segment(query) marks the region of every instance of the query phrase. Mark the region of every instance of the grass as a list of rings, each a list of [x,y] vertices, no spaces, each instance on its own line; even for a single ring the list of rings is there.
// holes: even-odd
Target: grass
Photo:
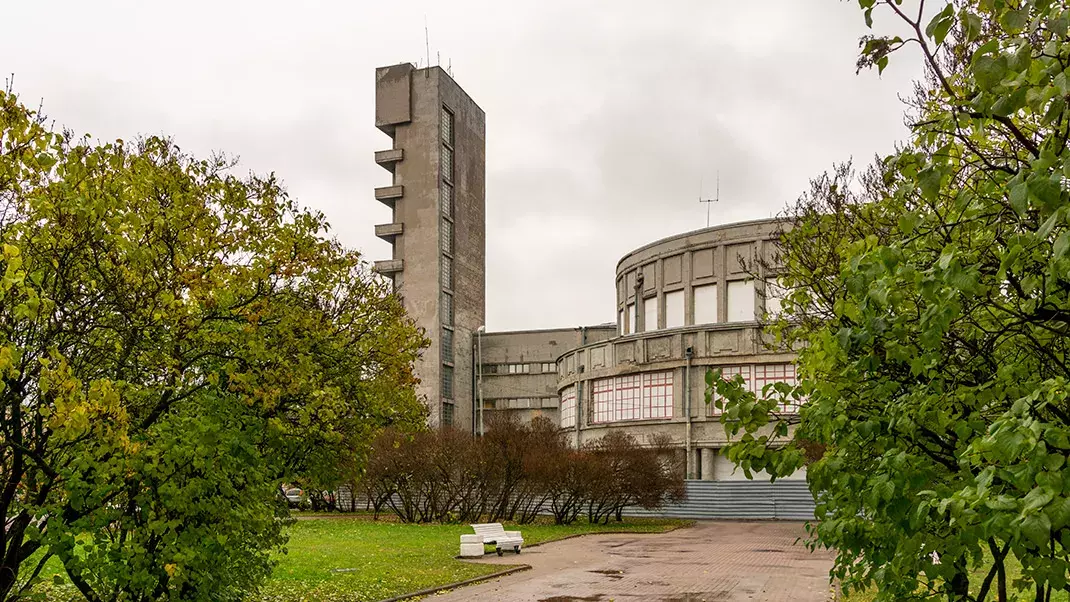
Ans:
[[[502,571],[506,566],[474,564],[454,559],[459,551],[459,535],[473,532],[467,524],[441,524],[421,525],[403,524],[384,518],[375,522],[366,514],[319,518],[309,513],[297,513],[312,520],[299,520],[290,527],[287,553],[277,556],[278,566],[255,602],[370,602]],[[688,521],[653,519],[627,519],[621,523],[611,522],[607,525],[593,525],[580,521],[572,525],[557,525],[547,522],[519,526],[506,524],[506,529],[522,531],[526,545],[547,542],[578,534],[622,531],[640,533],[656,533],[687,525]],[[37,590],[48,602],[68,602],[82,599],[69,583],[56,586],[48,582],[53,574],[66,581],[62,568],[54,558],[42,573],[46,580]],[[515,564],[524,564],[522,553]]]
[[[385,521],[373,521],[360,516],[352,518],[329,518],[299,521],[291,529],[288,554],[280,557],[278,566],[260,598],[263,602],[286,602],[308,600],[339,602],[375,601],[431,587],[490,574],[506,568],[499,565],[479,565],[456,560],[460,534],[472,533],[468,525],[411,525]],[[644,519],[631,519],[621,523],[593,525],[584,522],[563,526],[543,523],[506,528],[522,530],[526,545],[545,542],[577,534],[618,531],[637,532],[662,532],[688,523],[683,521]],[[516,564],[523,564],[521,555]]]

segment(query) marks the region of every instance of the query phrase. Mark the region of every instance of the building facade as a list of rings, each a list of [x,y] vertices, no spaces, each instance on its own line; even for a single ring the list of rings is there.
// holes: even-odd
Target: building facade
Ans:
[[[433,341],[416,365],[432,426],[453,426],[479,434],[493,416],[508,415],[525,421],[541,415],[560,425],[578,448],[612,430],[624,430],[643,442],[667,435],[686,458],[687,479],[699,481],[730,481],[744,478],[720,452],[728,442],[714,407],[705,404],[705,373],[719,367],[726,376],[741,375],[750,389],[760,394],[770,382],[795,382],[794,353],[773,347],[760,326],[764,318],[780,310],[773,274],[764,273],[775,260],[775,240],[780,224],[775,220],[762,220],[705,228],[656,241],[626,254],[616,266],[616,321],[596,326],[505,332],[485,332],[485,118],[483,112],[441,68],[418,69],[403,63],[376,70],[376,125],[392,138],[391,148],[374,153],[376,161],[391,173],[391,185],[375,189],[375,197],[393,209],[393,222],[376,226],[376,234],[392,244],[392,259],[375,263],[375,270],[391,279],[409,314]]]
[[[718,367],[726,377],[741,375],[750,390],[762,395],[766,385],[776,382],[795,383],[794,352],[774,347],[772,339],[762,331],[762,322],[780,311],[780,297],[773,274],[764,272],[775,262],[775,238],[780,225],[776,220],[762,220],[706,228],[657,241],[627,254],[616,266],[617,335],[607,340],[588,343],[565,352],[558,360],[561,427],[572,431],[576,446],[598,438],[611,429],[625,430],[643,441],[655,435],[669,436],[685,456],[688,480],[737,480],[745,478],[720,452],[728,442],[715,407],[705,403],[705,373]],[[785,414],[797,411],[797,407],[783,407]]]
[[[420,383],[418,392],[427,402],[431,425],[474,429],[475,389],[472,336],[485,324],[485,116],[483,110],[439,67],[420,69],[406,63],[376,69],[376,127],[391,137],[391,148],[375,152],[375,161],[391,174],[391,185],[375,188],[375,198],[392,209],[392,222],[375,226],[376,235],[392,244],[392,258],[374,263],[374,270],[393,280],[394,291],[401,297],[408,313],[434,342],[417,363],[416,370]]]

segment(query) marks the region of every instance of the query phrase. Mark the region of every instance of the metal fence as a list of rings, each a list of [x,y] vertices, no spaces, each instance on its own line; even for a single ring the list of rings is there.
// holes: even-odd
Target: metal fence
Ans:
[[[685,482],[687,498],[683,503],[651,511],[640,508],[627,508],[625,514],[630,516],[699,519],[764,519],[787,520],[812,520],[814,516],[815,502],[804,480],[770,482],[754,481],[689,481]]]
[[[690,480],[685,482],[687,497],[683,503],[651,511],[636,507],[627,508],[624,513],[629,516],[716,520],[721,519],[809,520],[814,518],[815,501],[804,480],[779,481],[772,483],[765,481],[710,481]],[[344,487],[336,492],[339,510],[347,511],[350,507],[350,491]],[[359,511],[370,507],[365,496],[358,494],[356,502]]]

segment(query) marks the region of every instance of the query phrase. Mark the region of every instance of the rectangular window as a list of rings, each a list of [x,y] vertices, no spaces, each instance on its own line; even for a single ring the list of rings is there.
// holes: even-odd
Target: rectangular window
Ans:
[[[442,286],[447,289],[453,289],[453,282],[452,259],[444,254],[441,258]]]
[[[626,327],[624,317],[625,315],[623,310],[618,310],[618,323],[619,331],[621,335],[628,334],[625,327]]]
[[[666,328],[674,328],[684,326],[684,294],[683,290],[669,292],[665,294],[665,302]]]
[[[671,371],[655,373],[648,373],[643,375],[642,418],[647,419],[669,418],[673,417],[673,375]]]
[[[765,291],[764,295],[765,309],[765,315],[770,319],[776,319],[780,314],[782,310],[782,301],[787,293],[786,289],[780,286],[776,279],[768,279],[765,283]]]
[[[652,331],[658,329],[658,308],[657,297],[651,297],[644,300],[644,320],[643,331]]]
[[[627,305],[627,311],[629,323],[628,333],[633,333],[638,332],[637,327],[637,311],[636,304],[632,303]]]
[[[673,386],[674,378],[672,370],[654,373],[629,375],[592,381],[592,421],[596,423],[645,419],[658,419],[673,418]]]
[[[783,364],[760,364],[754,366],[753,389],[757,396],[765,398],[776,397],[779,395],[770,387],[767,391],[766,386],[780,382],[793,386],[797,385],[796,369],[794,364],[787,363]],[[790,400],[780,408],[784,413],[797,413],[800,405]]]
[[[443,181],[440,186],[440,205],[443,215],[449,217],[453,217],[454,187],[449,183]]]
[[[443,292],[441,295],[442,301],[442,305],[441,309],[442,313],[442,319],[443,325],[450,326],[454,325],[454,320],[453,299],[451,294]]]
[[[530,372],[530,364],[508,364],[508,374],[526,374]]]
[[[441,131],[442,141],[451,145],[454,143],[454,117],[452,112],[445,107],[442,107],[441,112]]]
[[[441,396],[445,399],[453,399],[454,386],[453,378],[454,374],[452,366],[444,365],[442,366],[441,383]]]
[[[445,218],[441,220],[441,250],[446,253],[453,253],[453,236],[452,223]]]
[[[633,420],[642,418],[641,401],[642,397],[641,376],[637,374],[617,378],[614,384],[615,390],[614,400],[615,404],[612,414],[612,420],[616,421],[623,420]]]
[[[741,375],[745,383],[743,388],[748,391],[752,390],[751,365],[736,366],[726,366],[720,367],[721,371],[721,377],[726,380],[731,380],[737,375]],[[707,406],[707,416],[714,416],[718,415],[722,412],[717,409],[712,400]],[[720,397],[714,393],[715,399]]]
[[[447,146],[442,146],[441,153],[441,170],[442,178],[450,182],[453,182],[453,149]]]
[[[718,322],[718,311],[717,288],[716,284],[708,284],[710,285],[697,286],[693,288],[694,313],[694,324],[706,324]]]
[[[753,321],[755,317],[754,297],[754,280],[741,280],[727,282],[727,322]]]
[[[442,361],[448,363],[454,363],[453,340],[453,331],[447,328],[443,328],[442,331],[441,343]]]
[[[441,427],[453,427],[454,405],[455,404],[447,402],[443,402],[442,406]]]
[[[483,364],[481,367],[482,374],[494,374],[498,373],[498,364]]]
[[[560,403],[560,426],[563,428],[571,428],[576,426],[576,387],[573,385],[565,389],[561,392]]]
[[[541,363],[541,372],[546,373],[556,372],[557,368],[556,367],[556,363]]]
[[[613,413],[614,397],[614,379],[608,378],[592,381],[592,390],[593,422],[598,423],[602,423],[611,421]]]

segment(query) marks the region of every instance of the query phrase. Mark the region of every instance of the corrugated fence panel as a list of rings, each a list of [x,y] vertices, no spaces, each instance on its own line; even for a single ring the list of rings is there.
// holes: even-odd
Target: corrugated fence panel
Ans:
[[[813,520],[815,503],[805,480],[770,482],[755,481],[685,481],[687,498],[683,503],[651,511],[640,508],[629,508],[624,513],[629,516],[698,519],[752,519]]]

